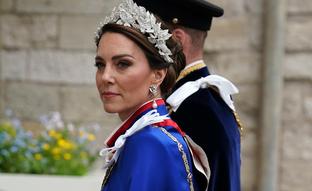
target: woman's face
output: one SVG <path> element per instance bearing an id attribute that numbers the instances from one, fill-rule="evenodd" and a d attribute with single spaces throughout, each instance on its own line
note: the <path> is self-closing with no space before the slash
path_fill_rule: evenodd
<path id="1" fill-rule="evenodd" d="M 149 92 L 149 87 L 153 84 L 155 77 L 155 73 L 150 67 L 147 59 L 144 53 L 137 44 L 122 34 L 110 32 L 106 32 L 102 36 L 98 46 L 97 53 L 95 60 L 97 69 L 96 76 L 96 83 L 105 111 L 109 113 L 118 113 L 121 119 L 124 120 L 144 103 L 151 99 Z"/>

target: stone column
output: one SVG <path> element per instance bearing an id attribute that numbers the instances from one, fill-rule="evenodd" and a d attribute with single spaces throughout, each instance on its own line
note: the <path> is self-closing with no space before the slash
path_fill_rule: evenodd
<path id="1" fill-rule="evenodd" d="M 284 38 L 286 10 L 285 9 L 285 0 L 264 0 L 264 55 L 263 53 L 264 59 L 263 78 L 262 101 L 262 108 L 260 142 L 261 147 L 260 152 L 260 168 L 259 191 L 278 191 L 278 172 L 279 166 L 278 162 L 279 140 L 279 132 L 281 121 L 282 92 L 283 82 L 283 77 L 282 66 L 285 52 L 284 49 Z"/>

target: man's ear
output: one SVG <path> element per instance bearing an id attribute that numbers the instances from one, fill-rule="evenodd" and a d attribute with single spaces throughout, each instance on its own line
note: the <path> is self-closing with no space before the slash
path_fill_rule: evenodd
<path id="1" fill-rule="evenodd" d="M 153 84 L 157 84 L 159 86 L 163 81 L 167 73 L 167 69 L 160 69 L 158 70 L 154 70 L 154 75 Z"/>
<path id="2" fill-rule="evenodd" d="M 187 42 L 188 44 L 187 39 L 187 35 L 185 31 L 179 28 L 177 28 L 173 30 L 172 33 L 172 34 L 174 37 L 175 38 L 180 42 L 183 47 L 184 47 Z"/>

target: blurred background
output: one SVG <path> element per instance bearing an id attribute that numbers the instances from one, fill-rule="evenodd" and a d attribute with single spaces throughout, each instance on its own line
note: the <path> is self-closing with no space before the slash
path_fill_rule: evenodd
<path id="1" fill-rule="evenodd" d="M 212 30 L 208 34 L 205 47 L 205 61 L 212 72 L 228 78 L 238 86 L 240 93 L 234 97 L 241 120 L 244 125 L 242 140 L 242 186 L 244 191 L 264 190 L 293 191 L 304 191 L 309 190 L 312 178 L 312 14 L 312 0 L 272 0 L 273 6 L 265 0 L 210 0 L 225 9 L 225 16 L 213 20 Z M 120 0 L 0 0 L 0 118 L 5 118 L 6 111 L 11 110 L 21 121 L 24 128 L 35 131 L 39 129 L 38 119 L 41 115 L 57 111 L 65 122 L 74 124 L 95 123 L 100 124 L 100 130 L 96 133 L 97 145 L 99 149 L 108 133 L 120 123 L 116 116 L 104 112 L 96 89 L 94 60 L 95 54 L 94 33 L 98 25 Z"/>

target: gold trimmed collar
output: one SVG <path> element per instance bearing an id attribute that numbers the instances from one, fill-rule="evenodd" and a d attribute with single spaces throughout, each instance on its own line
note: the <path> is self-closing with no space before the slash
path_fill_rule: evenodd
<path id="1" fill-rule="evenodd" d="M 183 78 L 187 75 L 194 71 L 201 69 L 205 67 L 207 67 L 203 62 L 199 62 L 199 63 L 194 65 L 190 67 L 186 67 L 186 68 L 182 70 L 177 79 L 176 82 Z"/>

